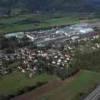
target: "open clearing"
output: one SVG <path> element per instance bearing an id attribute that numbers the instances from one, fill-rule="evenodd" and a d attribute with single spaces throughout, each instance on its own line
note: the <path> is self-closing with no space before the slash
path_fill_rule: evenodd
<path id="1" fill-rule="evenodd" d="M 12 100 L 22 100 L 22 98 L 27 98 L 24 100 L 74 100 L 75 97 L 80 93 L 86 91 L 92 87 L 96 84 L 100 82 L 100 75 L 99 73 L 83 70 L 81 70 L 77 75 L 70 79 L 68 79 L 60 83 L 58 82 L 57 84 L 56 82 L 53 84 L 46 85 L 33 91 L 30 93 L 28 93 L 24 95 L 17 97 L 14 99 Z"/>

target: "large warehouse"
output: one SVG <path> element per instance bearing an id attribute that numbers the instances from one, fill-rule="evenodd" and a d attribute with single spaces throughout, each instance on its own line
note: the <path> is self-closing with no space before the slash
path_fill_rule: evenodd
<path id="1" fill-rule="evenodd" d="M 94 32 L 94 30 L 90 25 L 86 23 L 81 23 L 83 24 L 79 23 L 81 24 L 77 24 L 65 27 L 56 31 L 56 34 L 61 34 L 62 33 L 66 35 L 67 36 L 76 35 L 81 34 L 85 34 L 89 33 Z"/>

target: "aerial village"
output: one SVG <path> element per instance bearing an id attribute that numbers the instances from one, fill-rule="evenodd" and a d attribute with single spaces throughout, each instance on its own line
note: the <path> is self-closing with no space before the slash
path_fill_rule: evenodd
<path id="1" fill-rule="evenodd" d="M 95 50 L 100 49 L 100 43 L 98 42 L 92 42 L 98 39 L 100 39 L 100 35 L 98 30 L 96 30 L 96 26 L 86 23 L 81 23 L 79 24 L 78 24 L 67 26 L 60 28 L 54 28 L 46 30 L 35 31 L 27 32 L 23 32 L 9 33 L 5 34 L 4 38 L 8 40 L 8 42 L 11 38 L 14 42 L 15 41 L 17 40 L 18 44 L 21 44 L 24 40 L 25 44 L 26 45 L 16 46 L 14 47 L 17 49 L 11 48 L 13 47 L 9 48 L 12 50 L 7 50 L 1 46 L 0 55 L 0 75 L 5 75 L 17 70 L 23 73 L 27 73 L 28 71 L 28 77 L 31 78 L 35 75 L 33 74 L 39 74 L 45 72 L 49 74 L 54 74 L 59 76 L 65 78 L 69 76 L 77 70 L 78 69 L 74 68 L 73 63 L 75 58 L 74 57 L 77 50 L 81 52 L 82 53 L 87 52 L 91 52 Z M 13 67 L 10 66 L 13 65 Z M 2 45 L 4 42 L 3 40 L 3 42 Z"/>

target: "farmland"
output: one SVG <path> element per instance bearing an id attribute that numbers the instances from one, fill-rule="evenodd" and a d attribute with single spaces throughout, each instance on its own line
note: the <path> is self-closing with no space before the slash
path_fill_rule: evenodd
<path id="1" fill-rule="evenodd" d="M 58 17 L 59 16 L 55 17 L 57 16 L 42 15 L 38 15 L 30 14 L 28 15 L 21 15 L 10 17 L 1 17 L 0 20 L 0 33 L 14 32 L 21 31 L 35 30 L 40 29 L 46 29 L 51 27 L 64 25 L 71 24 L 79 22 L 79 19 L 75 17 L 71 16 L 73 17 L 66 16 L 62 16 Z"/>
<path id="2" fill-rule="evenodd" d="M 65 99 L 70 100 L 78 100 L 78 97 L 80 93 L 84 93 L 88 91 L 90 89 L 94 88 L 95 85 L 100 82 L 100 78 L 99 80 L 100 74 L 98 73 L 85 70 L 82 70 L 74 76 L 70 78 L 63 81 L 61 82 L 63 83 L 58 84 L 58 87 L 57 85 L 55 89 L 54 85 L 55 87 L 55 83 L 50 85 L 50 84 L 39 89 L 36 89 L 36 90 L 21 96 L 15 98 L 14 100 L 22 100 L 24 98 L 28 98 L 30 100 L 67 100 Z M 50 91 L 49 87 L 53 88 Z M 44 92 L 44 90 L 48 91 L 49 92 Z"/>
<path id="3" fill-rule="evenodd" d="M 90 48 L 94 45 L 91 45 L 90 41 L 86 41 L 86 45 L 87 43 L 90 47 L 89 48 L 85 46 L 78 46 L 84 48 L 81 50 L 84 50 L 83 54 L 75 52 L 76 56 L 76 61 L 73 66 L 73 68 L 77 69 L 78 65 L 81 70 L 78 74 L 77 74 L 74 76 L 64 80 L 64 81 L 59 79 L 59 82 L 57 77 L 53 75 L 48 75 L 44 73 L 45 74 L 37 75 L 38 74 L 32 76 L 34 77 L 30 78 L 27 74 L 31 75 L 29 73 L 15 72 L 10 73 L 6 75 L 0 77 L 0 96 L 12 96 L 16 98 L 15 96 L 20 95 L 24 96 L 24 92 L 26 94 L 26 97 L 23 98 L 30 98 L 33 100 L 67 100 L 65 99 L 72 100 L 78 100 L 78 97 L 80 99 L 80 94 L 89 93 L 91 89 L 99 83 L 100 81 L 99 76 L 100 78 L 100 74 L 95 71 L 99 71 L 100 67 L 99 69 L 100 64 L 99 61 L 100 56 L 99 49 L 98 47 L 98 51 L 91 52 L 92 49 Z M 6 17 L 0 18 L 0 33 L 14 32 L 21 31 L 27 31 L 34 30 L 47 29 L 52 27 L 56 27 L 66 25 L 78 23 L 80 22 L 79 17 L 71 16 L 72 17 L 67 16 L 63 16 L 57 17 L 59 16 L 40 15 L 35 15 L 31 14 L 29 15 L 21 15 L 10 17 Z M 39 83 L 49 83 L 45 85 L 44 85 L 38 88 L 33 88 L 30 90 L 26 92 L 27 89 L 31 87 L 38 87 L 37 84 Z M 11 65 L 9 68 L 16 66 L 16 62 L 12 64 Z M 85 20 L 88 21 L 96 21 L 99 19 L 94 19 L 92 20 Z M 31 92 L 31 95 L 27 95 L 27 92 Z M 41 62 L 38 63 L 40 63 L 40 67 L 37 62 L 37 64 L 40 68 L 41 66 Z M 25 100 L 23 99 L 16 99 L 19 100 Z M 32 51 L 28 49 L 27 49 L 27 51 Z M 43 65 L 44 66 L 45 64 L 46 63 L 42 63 Z M 62 76 L 64 72 L 61 72 Z M 54 83 L 50 83 L 52 81 L 54 81 Z M 18 93 L 20 92 L 23 92 L 22 94 Z M 58 71 L 60 72 L 59 70 L 56 70 L 56 72 Z M 36 58 L 34 59 L 37 59 L 37 55 Z M 78 49 L 77 47 L 76 51 Z M 29 56 L 29 54 L 26 55 Z M 28 60 L 26 59 L 25 59 L 26 61 Z M 41 61 L 43 60 L 41 59 L 40 59 Z M 46 67 L 42 67 L 45 68 L 47 68 Z M 25 92 L 22 91 L 26 90 L 25 91 Z M 36 98 L 36 99 L 33 98 L 37 97 Z M 100 41 L 95 41 L 98 42 Z M 33 59 L 32 62 L 33 64 Z M 87 55 L 87 59 L 86 57 Z"/>
<path id="4" fill-rule="evenodd" d="M 81 71 L 79 75 L 69 83 L 67 85 L 65 81 L 64 85 L 54 90 L 46 95 L 45 94 L 42 98 L 41 96 L 39 100 L 67 100 L 65 99 L 69 100 L 73 100 L 76 95 L 82 92 L 87 90 L 97 83 L 100 82 L 99 78 L 100 76 L 100 74 L 94 72 L 86 71 Z"/>
<path id="5" fill-rule="evenodd" d="M 79 14 L 74 14 L 70 15 L 69 13 L 69 15 L 65 14 L 57 14 L 53 15 L 49 14 L 42 15 L 44 14 L 40 15 L 42 14 L 28 14 L 26 15 L 25 13 L 25 15 L 9 16 L 11 17 L 6 16 L 4 17 L 0 17 L 0 34 L 5 33 L 13 32 L 26 31 L 37 30 L 46 29 L 54 27 L 59 27 L 64 25 L 75 24 L 81 22 L 79 21 L 84 21 L 82 22 L 86 21 L 86 22 L 88 21 L 93 22 L 91 21 L 98 22 L 98 18 L 95 18 L 95 16 L 89 19 L 86 19 L 85 17 L 85 21 L 83 16 L 83 20 L 82 18 L 81 20 Z"/>
<path id="6" fill-rule="evenodd" d="M 0 0 L 0 100 L 84 100 L 94 89 L 100 85 L 100 0 Z M 99 92 L 93 95 L 92 93 L 90 100 L 94 97 L 98 98 L 96 96 Z"/>
<path id="7" fill-rule="evenodd" d="M 34 76 L 31 80 L 27 75 L 28 74 L 24 74 L 19 72 L 14 72 L 1 78 L 0 79 L 0 95 L 6 95 L 6 96 L 11 94 L 15 94 L 18 93 L 18 92 L 26 87 L 34 86 L 39 82 L 44 83 L 45 82 L 52 81 L 57 79 L 57 77 L 55 76 L 48 75 L 44 73 L 44 74 Z"/>

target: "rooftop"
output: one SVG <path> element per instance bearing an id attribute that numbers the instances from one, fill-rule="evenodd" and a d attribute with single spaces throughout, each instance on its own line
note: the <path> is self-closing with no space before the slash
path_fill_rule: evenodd
<path id="1" fill-rule="evenodd" d="M 15 37 L 18 38 L 23 38 L 24 36 L 24 32 L 17 32 L 15 33 L 9 33 L 4 36 L 7 38 Z"/>

